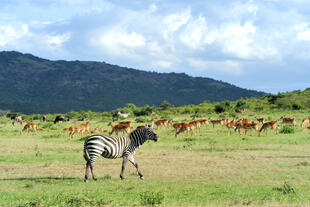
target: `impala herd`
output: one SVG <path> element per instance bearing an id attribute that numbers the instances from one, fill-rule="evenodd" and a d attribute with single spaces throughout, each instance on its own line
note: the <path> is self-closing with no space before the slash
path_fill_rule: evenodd
<path id="1" fill-rule="evenodd" d="M 185 122 L 174 123 L 173 119 L 160 119 L 158 120 L 152 119 L 152 124 L 141 125 L 136 127 L 136 129 L 140 129 L 147 126 L 152 128 L 156 125 L 157 130 L 158 128 L 163 127 L 168 130 L 170 125 L 175 131 L 175 135 L 176 139 L 179 134 L 184 133 L 187 137 L 190 133 L 192 137 L 201 131 L 201 127 L 205 125 L 207 130 L 210 122 L 214 129 L 217 124 L 222 128 L 227 127 L 227 135 L 230 136 L 232 131 L 237 132 L 241 137 L 243 129 L 245 135 L 250 134 L 251 136 L 254 129 L 259 137 L 263 131 L 267 136 L 267 129 L 273 130 L 276 135 L 281 126 L 277 125 L 279 123 L 283 125 L 288 124 L 292 125 L 293 127 L 297 127 L 297 123 L 295 118 L 287 117 L 282 116 L 279 120 L 265 122 L 265 119 L 261 117 L 255 117 L 256 121 L 251 121 L 246 118 L 236 120 L 222 119 L 195 119 L 187 123 Z M 102 128 L 101 129 L 95 128 L 94 130 L 90 130 L 91 121 L 88 121 L 84 124 L 77 125 L 73 125 L 63 130 L 69 131 L 68 140 L 74 137 L 75 134 L 79 133 L 81 137 L 86 133 L 92 134 L 105 133 L 109 133 L 111 136 L 114 132 L 117 136 L 120 131 L 124 134 L 129 135 L 133 127 L 132 128 L 133 121 L 121 121 L 118 119 L 116 124 L 110 121 L 107 125 L 111 127 L 111 131 L 106 130 Z M 30 128 L 36 134 L 37 130 L 44 131 L 46 130 L 42 128 L 38 128 L 36 123 L 27 123 L 20 132 L 21 136 L 26 130 L 28 132 Z M 310 117 L 302 119 L 301 128 L 305 128 L 310 129 Z M 16 124 L 13 120 L 13 127 Z"/>

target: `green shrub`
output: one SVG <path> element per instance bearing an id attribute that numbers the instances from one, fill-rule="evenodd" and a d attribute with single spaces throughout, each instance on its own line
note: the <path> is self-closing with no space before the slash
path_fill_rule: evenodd
<path id="1" fill-rule="evenodd" d="M 288 125 L 284 125 L 279 132 L 279 133 L 286 134 L 293 134 L 295 131 L 294 127 Z"/>
<path id="2" fill-rule="evenodd" d="M 160 192 L 154 193 L 156 192 L 147 191 L 146 192 L 140 193 L 140 201 L 142 205 L 152 205 L 152 206 L 156 205 L 160 205 L 164 199 L 164 195 Z"/>

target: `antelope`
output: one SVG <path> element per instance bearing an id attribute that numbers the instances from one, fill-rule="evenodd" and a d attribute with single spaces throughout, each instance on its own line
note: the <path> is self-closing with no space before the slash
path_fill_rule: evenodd
<path id="1" fill-rule="evenodd" d="M 90 133 L 91 134 L 99 133 L 100 131 L 97 129 L 99 128 L 95 128 L 95 130 L 91 130 Z"/>
<path id="2" fill-rule="evenodd" d="M 231 134 L 230 128 L 231 129 L 236 129 L 235 123 L 232 121 L 225 124 L 226 128 L 227 126 L 228 132 L 228 136 L 232 135 Z"/>
<path id="3" fill-rule="evenodd" d="M 168 123 L 168 119 L 164 119 L 156 121 L 153 119 L 152 123 L 153 121 L 155 125 L 156 123 L 157 128 L 157 130 L 160 125 L 166 126 L 165 127 L 167 130 L 169 128 Z"/>
<path id="4" fill-rule="evenodd" d="M 182 124 L 181 128 L 179 128 L 175 135 L 176 139 L 177 137 L 177 135 L 183 132 L 185 132 L 188 137 L 188 132 L 191 131 L 191 135 L 195 135 L 194 129 L 194 125 L 192 123 L 186 124 L 188 123 L 182 123 Z"/>
<path id="5" fill-rule="evenodd" d="M 75 134 L 78 133 L 80 133 L 81 138 L 82 137 L 84 132 L 85 132 L 86 128 L 80 125 L 73 125 L 75 126 L 70 126 L 68 129 L 69 133 L 68 138 L 69 141 L 71 137 L 73 139 Z"/>
<path id="6" fill-rule="evenodd" d="M 281 116 L 283 117 L 279 118 L 282 119 L 282 124 L 292 124 L 295 128 L 297 126 L 296 123 L 296 119 L 294 118 L 290 118 Z"/>
<path id="7" fill-rule="evenodd" d="M 169 124 L 176 130 L 176 133 L 178 129 L 182 127 L 184 123 L 173 123 L 173 120 L 169 120 Z"/>
<path id="8" fill-rule="evenodd" d="M 102 128 L 98 130 L 100 131 L 98 132 L 104 133 L 109 131 Z"/>
<path id="9" fill-rule="evenodd" d="M 191 122 L 188 124 L 193 124 L 200 133 L 200 128 L 201 124 L 199 120 L 195 120 Z"/>
<path id="10" fill-rule="evenodd" d="M 132 121 L 120 121 L 120 119 L 116 120 L 118 121 L 118 124 L 125 124 L 131 127 L 132 125 Z"/>
<path id="11" fill-rule="evenodd" d="M 260 134 L 263 130 L 264 131 L 266 132 L 266 136 L 267 134 L 267 129 L 270 128 L 274 130 L 274 134 L 277 134 L 277 130 L 280 128 L 277 126 L 276 125 L 277 121 L 272 121 L 264 123 L 259 131 L 258 136 L 260 136 Z"/>
<path id="12" fill-rule="evenodd" d="M 309 127 L 310 117 L 308 118 L 304 118 L 302 121 L 301 127 L 304 128 L 307 123 L 307 129 Z"/>
<path id="13" fill-rule="evenodd" d="M 263 124 L 264 122 L 264 118 L 255 117 L 258 122 Z"/>
<path id="14" fill-rule="evenodd" d="M 202 126 L 202 124 L 205 124 L 206 126 L 207 129 L 209 124 L 208 119 L 201 119 L 203 120 L 199 120 Z"/>
<path id="15" fill-rule="evenodd" d="M 27 135 L 29 133 L 29 129 L 32 128 L 32 129 L 35 135 L 37 130 L 37 125 L 34 123 L 29 123 L 27 124 L 26 124 L 20 133 L 22 135 L 24 131 L 27 131 Z"/>
<path id="16" fill-rule="evenodd" d="M 251 136 L 252 134 L 251 130 L 254 129 L 255 129 L 255 130 L 258 134 L 259 129 L 258 128 L 258 123 L 257 123 L 253 121 L 251 123 L 247 123 L 243 124 L 242 128 L 246 129 L 245 130 L 245 135 L 246 135 L 248 130 L 250 130 Z"/>
<path id="17" fill-rule="evenodd" d="M 210 120 L 213 126 L 214 129 L 215 124 L 220 124 L 222 128 L 224 124 L 224 121 L 221 119 L 217 120 Z"/>
<path id="18" fill-rule="evenodd" d="M 115 125 L 113 124 L 115 123 L 111 122 L 107 125 L 112 127 L 112 131 L 108 134 L 111 135 L 112 135 L 114 131 L 117 136 L 118 136 L 118 132 L 121 131 L 124 133 L 127 133 L 125 134 L 129 135 L 131 127 L 125 124 L 119 124 Z"/>
<path id="19" fill-rule="evenodd" d="M 90 121 L 87 121 L 86 124 L 81 124 L 80 126 L 86 129 L 83 131 L 88 131 L 86 132 L 90 133 L 89 126 L 91 124 Z"/>

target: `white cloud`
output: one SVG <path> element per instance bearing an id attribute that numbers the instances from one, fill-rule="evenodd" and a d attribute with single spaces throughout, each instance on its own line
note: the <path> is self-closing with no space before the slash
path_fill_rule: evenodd
<path id="1" fill-rule="evenodd" d="M 18 25 L 14 26 L 9 24 L 10 25 L 4 25 L 0 26 L 0 46 L 2 47 L 7 46 L 11 46 L 15 47 L 18 46 L 16 41 L 17 41 L 28 35 L 30 35 L 29 31 L 28 26 L 27 24 Z"/>
<path id="2" fill-rule="evenodd" d="M 212 70 L 216 70 L 233 75 L 239 75 L 243 74 L 242 65 L 238 62 L 230 60 L 216 61 L 208 61 L 195 58 L 188 58 L 187 61 L 191 66 L 201 71 Z"/>
<path id="3" fill-rule="evenodd" d="M 58 48 L 60 47 L 71 38 L 71 34 L 67 32 L 68 33 L 65 33 L 61 35 L 48 35 L 44 36 L 46 37 L 46 44 L 47 44 L 49 48 Z"/>
<path id="4" fill-rule="evenodd" d="M 310 28 L 308 28 L 308 24 L 304 23 L 305 24 L 296 25 L 295 28 L 296 32 L 297 30 L 296 39 L 298 40 L 309 41 L 310 39 Z"/>
<path id="5" fill-rule="evenodd" d="M 157 61 L 152 61 L 152 63 L 151 63 L 153 67 L 158 68 L 158 67 L 161 68 L 171 68 L 173 64 L 172 62 L 164 60 L 155 60 Z"/>
<path id="6" fill-rule="evenodd" d="M 126 58 L 138 58 L 140 55 L 136 52 L 145 47 L 146 43 L 146 39 L 145 38 L 142 34 L 134 32 L 129 32 L 121 30 L 122 29 L 109 29 L 109 31 L 104 30 L 98 31 L 95 32 L 91 38 L 90 43 L 93 47 L 100 49 L 104 51 L 109 54 Z"/>
<path id="7" fill-rule="evenodd" d="M 181 31 L 180 39 L 182 43 L 183 43 L 190 48 L 195 49 L 202 48 L 202 46 L 201 41 L 204 35 L 207 30 L 207 26 L 205 17 L 201 16 L 197 17 L 199 18 L 193 20 L 185 26 L 187 27 L 185 29 L 182 33 Z"/>

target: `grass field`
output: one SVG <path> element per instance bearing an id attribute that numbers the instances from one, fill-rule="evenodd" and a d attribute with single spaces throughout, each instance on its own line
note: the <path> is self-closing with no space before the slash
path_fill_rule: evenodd
<path id="1" fill-rule="evenodd" d="M 161 136 L 158 142 L 147 141 L 136 153 L 135 157 L 146 180 L 140 180 L 134 167 L 129 163 L 126 169 L 124 182 L 119 179 L 122 160 L 98 159 L 95 166 L 95 170 L 98 177 L 97 181 L 90 180 L 87 184 L 83 182 L 85 167 L 85 162 L 82 154 L 84 139 L 77 136 L 72 140 L 67 140 L 68 133 L 62 130 L 73 123 L 61 123 L 57 125 L 50 123 L 36 123 L 49 130 L 38 132 L 36 136 L 31 133 L 20 136 L 21 126 L 12 127 L 10 120 L 1 119 L 0 131 L 0 206 L 133 206 L 150 205 L 173 206 L 310 206 L 310 130 L 302 130 L 300 126 L 301 119 L 308 116 L 304 114 L 297 114 L 298 126 L 293 134 L 281 134 L 275 135 L 270 131 L 260 137 L 253 131 L 252 136 L 239 136 L 236 132 L 227 137 L 227 129 L 216 126 L 215 128 L 202 126 L 201 132 L 194 136 L 181 135 L 176 140 L 173 128 L 154 130 Z M 92 120 L 92 130 L 96 126 L 109 129 L 106 122 Z M 279 118 L 281 115 L 271 115 Z"/>

